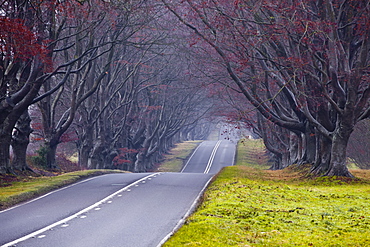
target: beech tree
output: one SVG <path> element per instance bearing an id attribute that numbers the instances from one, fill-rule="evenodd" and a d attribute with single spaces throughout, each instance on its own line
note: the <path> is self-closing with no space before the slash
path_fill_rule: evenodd
<path id="1" fill-rule="evenodd" d="M 254 107 L 248 102 L 238 90 L 225 82 L 225 79 L 217 78 L 223 82 L 218 85 L 213 85 L 212 88 L 216 88 L 218 98 L 225 102 L 224 106 L 220 108 L 220 105 L 218 108 L 213 114 L 220 116 L 223 120 L 239 129 L 249 130 L 248 131 L 245 136 L 240 136 L 243 138 L 262 138 L 271 158 L 271 165 L 270 169 L 275 170 L 282 169 L 290 165 L 299 163 L 304 160 L 303 153 L 301 134 L 299 133 L 294 133 L 269 121 L 266 121 L 260 113 L 255 111 Z M 227 136 L 231 133 L 222 133 Z"/>
<path id="2" fill-rule="evenodd" d="M 20 117 L 25 113 L 34 100 L 43 84 L 57 69 L 53 69 L 50 55 L 54 45 L 50 41 L 57 30 L 53 29 L 53 11 L 43 11 L 46 9 L 53 9 L 57 8 L 58 4 L 53 5 L 55 1 L 30 1 L 16 0 L 14 1 L 2 1 L 0 8 L 0 75 L 0 165 L 0 173 L 11 172 L 14 170 L 10 165 L 9 150 L 12 138 L 12 133 L 15 126 Z M 13 144 L 21 143 L 19 139 L 20 129 L 18 128 Z M 16 167 L 24 169 L 24 163 Z"/>
<path id="3" fill-rule="evenodd" d="M 204 117 L 212 105 L 205 100 L 206 95 L 199 92 L 199 87 L 189 86 L 195 82 L 167 75 L 164 79 L 164 83 L 158 87 L 154 87 L 155 92 L 148 92 L 148 104 L 160 107 L 149 114 L 149 118 L 144 120 L 145 132 L 145 138 L 140 146 L 139 151 L 136 157 L 134 171 L 144 171 L 152 168 L 153 163 L 158 162 L 158 158 L 161 158 L 161 153 L 166 152 L 173 144 L 173 137 L 185 127 L 196 125 L 199 120 Z M 177 66 L 177 69 L 181 68 L 181 66 Z M 173 65 L 173 60 L 171 64 Z"/>
<path id="4" fill-rule="evenodd" d="M 77 123 L 79 125 L 78 130 L 80 134 L 79 145 L 85 149 L 80 151 L 80 161 L 82 166 L 86 165 L 89 168 L 118 168 L 138 172 L 148 171 L 158 162 L 162 154 L 172 147 L 175 138 L 178 133 L 182 133 L 182 138 L 196 128 L 197 123 L 205 114 L 209 105 L 201 104 L 205 97 L 202 93 L 197 92 L 199 89 L 192 86 L 180 76 L 183 62 L 176 64 L 176 57 L 172 55 L 151 55 L 152 59 L 146 60 L 139 59 L 136 67 L 131 63 L 124 63 L 125 70 L 130 76 L 123 74 L 125 81 L 124 85 L 118 91 L 111 86 L 107 87 L 103 85 L 97 96 L 96 100 L 103 100 L 104 104 L 93 102 L 95 115 L 89 106 L 81 108 L 81 116 L 87 117 L 91 120 Z M 90 130 L 86 132 L 87 123 L 92 123 Z M 111 92 L 116 91 L 120 93 L 115 95 Z M 177 138 L 178 142 L 186 139 Z M 130 71 L 130 67 L 135 70 Z"/>
<path id="5" fill-rule="evenodd" d="M 120 58 L 115 65 L 108 71 L 109 75 L 105 81 L 100 86 L 96 95 L 84 103 L 80 113 L 80 119 L 77 124 L 77 129 L 80 137 L 78 143 L 80 160 L 80 164 L 89 168 L 111 168 L 112 164 L 113 158 L 118 155 L 118 148 L 128 148 L 128 138 L 130 131 L 131 119 L 135 114 L 134 105 L 139 93 L 148 86 L 147 81 L 140 78 L 139 73 L 143 57 L 141 52 L 130 53 L 126 47 L 126 52 L 121 54 L 118 58 L 125 57 L 125 62 L 122 63 Z"/>
<path id="6" fill-rule="evenodd" d="M 346 167 L 346 147 L 355 123 L 369 116 L 369 98 L 370 94 L 369 83 L 369 1 L 283 1 L 279 2 L 267 1 L 195 1 L 169 2 L 162 0 L 169 10 L 174 14 L 201 39 L 204 44 L 213 49 L 209 53 L 217 53 L 223 66 L 243 94 L 262 115 L 265 119 L 291 131 L 303 133 L 307 144 L 315 143 L 314 147 L 304 146 L 310 157 L 315 157 L 313 164 L 313 173 L 325 175 L 352 176 Z M 307 141 L 310 137 L 315 138 L 315 142 Z"/>
<path id="7" fill-rule="evenodd" d="M 134 43 L 130 38 L 145 25 L 147 19 L 139 20 L 138 15 L 144 14 L 146 7 L 142 4 L 146 1 L 138 1 L 134 3 L 101 3 L 101 1 L 88 1 L 82 4 L 80 8 L 72 8 L 69 12 L 69 16 L 64 22 L 63 31 L 60 35 L 60 40 L 62 40 L 56 48 L 59 51 L 54 53 L 54 60 L 66 63 L 79 56 L 81 58 L 75 63 L 71 63 L 68 68 L 69 72 L 64 74 L 55 76 L 53 84 L 57 85 L 63 82 L 59 89 L 53 96 L 49 96 L 40 101 L 38 104 L 42 113 L 45 136 L 44 148 L 47 148 L 47 166 L 51 168 L 56 168 L 55 157 L 56 149 L 61 140 L 62 135 L 67 131 L 73 122 L 78 108 L 81 104 L 99 90 L 101 84 L 112 93 L 112 84 L 116 77 L 117 71 L 119 67 L 112 69 L 112 64 L 121 62 L 117 59 L 116 53 L 120 53 L 129 42 Z M 76 18 L 71 18 L 78 15 L 82 9 L 84 14 Z M 45 91 L 49 91 L 50 84 L 44 86 Z"/>
<path id="8" fill-rule="evenodd" d="M 205 98 L 200 94 L 194 93 L 194 89 L 188 81 L 186 86 L 178 86 L 183 84 L 183 74 L 187 62 L 180 59 L 178 45 L 174 41 L 179 38 L 172 35 L 169 28 L 164 25 L 158 17 L 162 15 L 163 9 L 157 9 L 147 0 L 148 5 L 140 6 L 136 12 L 131 12 L 132 20 L 128 16 L 125 20 L 130 24 L 125 32 L 129 36 L 122 44 L 116 47 L 106 76 L 98 88 L 95 94 L 84 101 L 78 111 L 78 117 L 74 127 L 79 137 L 77 143 L 79 154 L 79 162 L 81 166 L 93 169 L 98 168 L 116 168 L 139 172 L 150 170 L 172 144 L 177 133 L 194 130 L 197 122 L 205 112 L 199 107 L 194 107 L 194 99 Z M 95 70 L 99 70 L 101 62 L 97 61 Z M 130 33 L 130 28 L 135 31 Z M 194 114 L 188 114 L 192 110 Z"/>
<path id="9" fill-rule="evenodd" d="M 83 103 L 79 112 L 79 119 L 76 124 L 76 128 L 79 138 L 77 144 L 79 152 L 79 162 L 82 167 L 95 168 L 112 168 L 114 158 L 118 155 L 127 156 L 121 152 L 134 149 L 129 148 L 129 135 L 132 123 L 131 119 L 135 114 L 134 105 L 141 90 L 151 86 L 151 78 L 155 77 L 154 74 L 144 72 L 147 66 L 146 63 L 158 55 L 152 52 L 158 48 L 153 48 L 153 44 L 160 41 L 163 38 L 156 32 L 149 33 L 144 30 L 150 30 L 152 24 L 151 23 L 155 18 L 157 12 L 150 1 L 137 1 L 132 3 L 116 3 L 123 11 L 120 15 L 123 22 L 119 25 L 122 29 L 122 34 L 118 40 L 120 42 L 111 58 L 110 66 L 106 69 L 102 70 L 107 75 L 99 86 L 97 92 Z M 101 70 L 101 65 L 101 63 L 97 63 L 94 70 Z M 119 168 L 126 169 L 122 162 Z M 130 155 L 136 153 L 130 151 Z"/>
<path id="10" fill-rule="evenodd" d="M 45 145 L 49 151 L 48 160 L 49 166 L 54 167 L 55 150 L 62 136 L 72 123 L 78 106 L 85 100 L 94 93 L 103 79 L 107 74 L 107 70 L 110 65 L 114 47 L 127 41 L 135 28 L 132 23 L 147 17 L 144 4 L 149 1 L 124 2 L 118 1 L 101 1 L 97 0 L 79 1 L 72 0 L 62 1 L 51 0 L 45 1 L 2 1 L 1 6 L 1 15 L 0 19 L 2 28 L 0 32 L 1 64 L 1 95 L 0 124 L 2 129 L 0 139 L 2 140 L 0 148 L 0 172 L 12 171 L 9 161 L 9 147 L 11 143 L 12 133 L 16 122 L 23 120 L 25 124 L 29 124 L 26 118 L 20 118 L 30 104 L 39 102 L 43 118 Z M 14 139 L 12 143 L 14 150 L 24 149 L 21 153 L 25 153 L 26 145 L 21 145 L 20 137 L 27 141 L 26 135 L 20 135 L 20 127 L 13 134 Z M 99 58 L 102 63 L 100 68 L 95 65 Z M 131 31 L 127 30 L 127 25 L 131 25 Z M 95 73 L 98 67 L 101 74 Z M 69 104 L 65 104 L 67 99 L 71 100 Z M 126 13 L 131 13 L 131 20 Z M 26 160 L 17 158 L 13 161 Z M 58 115 L 60 110 L 65 113 Z M 142 21 L 136 25 L 143 25 Z"/>
<path id="11" fill-rule="evenodd" d="M 29 169 L 26 160 L 27 147 L 30 142 L 30 135 L 33 131 L 30 125 L 31 119 L 29 115 L 28 110 L 25 110 L 16 123 L 14 130 L 12 134 L 11 144 L 13 153 L 13 158 L 12 162 L 11 167 L 16 170 L 23 171 Z"/>

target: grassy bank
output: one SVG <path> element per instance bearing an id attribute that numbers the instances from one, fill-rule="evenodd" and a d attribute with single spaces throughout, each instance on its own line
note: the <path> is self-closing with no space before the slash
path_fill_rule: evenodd
<path id="1" fill-rule="evenodd" d="M 21 202 L 29 200 L 54 190 L 62 187 L 76 182 L 90 177 L 111 173 L 121 172 L 123 171 L 109 170 L 87 170 L 85 171 L 79 171 L 67 173 L 57 176 L 24 177 L 21 181 L 17 181 L 5 186 L 0 187 L 0 210 L 10 207 Z"/>
<path id="2" fill-rule="evenodd" d="M 251 161 L 263 153 L 257 141 L 247 140 L 243 145 L 239 145 L 237 166 L 225 168 L 209 187 L 198 210 L 188 219 L 186 223 L 164 246 L 303 246 L 370 246 L 370 223 L 369 210 L 370 188 L 369 171 L 351 171 L 357 176 L 362 176 L 361 180 L 346 182 L 333 178 L 325 178 L 309 179 L 302 177 L 302 174 L 292 169 L 280 171 L 270 171 L 262 169 Z M 254 147 L 254 152 L 250 151 L 250 147 Z"/>
<path id="3" fill-rule="evenodd" d="M 182 168 L 183 165 L 187 158 L 191 155 L 193 151 L 201 142 L 202 141 L 187 141 L 178 144 L 173 148 L 169 151 L 169 152 L 165 157 L 163 163 L 158 167 L 157 171 L 160 172 L 179 172 Z"/>

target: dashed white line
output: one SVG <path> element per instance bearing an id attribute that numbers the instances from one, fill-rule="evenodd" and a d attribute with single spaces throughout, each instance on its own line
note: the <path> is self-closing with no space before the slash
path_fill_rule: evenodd
<path id="1" fill-rule="evenodd" d="M 105 174 L 105 175 L 89 178 L 78 182 L 67 186 L 53 191 L 46 194 L 38 197 L 32 200 L 20 204 L 4 210 L 2 211 L 0 211 L 0 213 L 2 213 L 16 208 L 30 203 L 41 199 L 48 196 L 52 194 L 69 188 L 80 184 L 85 183 L 91 180 L 96 179 L 100 177 L 109 175 L 110 174 Z"/>
<path id="2" fill-rule="evenodd" d="M 120 193 L 126 190 L 131 187 L 136 185 L 146 179 L 160 174 L 161 173 L 153 173 L 132 183 L 125 187 L 115 192 L 94 204 L 68 217 L 38 230 L 27 235 L 10 242 L 3 245 L 0 247 L 8 247 L 13 246 L 30 238 L 35 237 L 43 233 L 48 230 L 60 225 L 67 225 L 66 222 L 78 217 L 83 214 L 93 209 L 98 208 L 98 206 L 114 197 L 115 196 L 122 196 Z"/>

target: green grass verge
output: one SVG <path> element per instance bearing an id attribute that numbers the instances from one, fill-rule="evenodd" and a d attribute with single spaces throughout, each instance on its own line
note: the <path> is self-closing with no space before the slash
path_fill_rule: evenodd
<path id="1" fill-rule="evenodd" d="M 166 154 L 164 160 L 158 168 L 157 171 L 160 172 L 177 172 L 181 171 L 182 168 L 184 163 L 187 159 L 191 155 L 193 151 L 202 141 L 186 141 L 175 145 L 175 147 L 170 150 L 169 154 Z"/>
<path id="2" fill-rule="evenodd" d="M 122 171 L 112 170 L 84 170 L 86 171 L 81 171 L 66 173 L 61 175 L 48 177 L 47 176 L 37 177 L 30 177 L 23 181 L 14 182 L 9 186 L 4 187 L 0 187 L 0 210 L 5 209 L 17 204 L 34 198 L 38 196 L 42 195 L 51 191 L 76 182 L 90 177 L 111 173 L 123 172 Z"/>
<path id="3" fill-rule="evenodd" d="M 163 247 L 176 246 L 297 246 L 370 246 L 370 219 L 369 215 L 370 207 L 370 183 L 368 171 L 352 171 L 356 175 L 363 175 L 363 179 L 350 182 L 343 182 L 336 178 L 319 178 L 313 179 L 303 178 L 301 174 L 291 169 L 280 171 L 272 171 L 264 170 L 253 164 L 248 164 L 251 157 L 246 161 L 244 156 L 238 153 L 238 166 L 224 168 L 206 191 L 202 203 L 194 214 L 188 218 L 185 224 L 170 240 L 165 243 Z M 252 140 L 248 140 L 246 145 L 257 145 Z M 260 153 L 257 147 L 256 152 Z"/>
<path id="4" fill-rule="evenodd" d="M 236 163 L 235 165 L 240 165 L 258 168 L 261 169 L 267 169 L 270 167 L 267 165 L 268 159 L 268 157 L 267 157 L 262 139 L 244 139 L 240 140 L 237 146 L 237 150 Z"/>

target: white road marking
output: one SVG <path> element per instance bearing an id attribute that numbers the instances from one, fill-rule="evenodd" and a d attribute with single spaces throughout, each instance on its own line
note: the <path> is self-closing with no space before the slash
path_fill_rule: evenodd
<path id="1" fill-rule="evenodd" d="M 55 227 L 63 224 L 67 224 L 64 222 L 67 222 L 97 207 L 117 195 L 122 196 L 118 194 L 148 178 L 161 173 L 153 173 L 132 183 L 125 187 L 115 192 L 94 204 L 70 216 L 43 228 L 10 242 L 3 245 L 0 247 L 8 247 L 13 246 L 30 238 L 36 237 L 42 233 Z"/>
<path id="2" fill-rule="evenodd" d="M 182 173 L 186 168 L 192 158 L 198 149 L 203 143 L 203 142 L 200 144 L 199 144 L 192 154 L 188 160 L 185 165 L 180 172 Z"/>
<path id="3" fill-rule="evenodd" d="M 106 174 L 104 175 L 98 176 L 86 179 L 73 184 L 67 186 L 53 191 L 41 196 L 29 201 L 25 202 L 4 210 L 0 212 L 1 213 L 8 211 L 21 206 L 24 205 L 25 205 L 43 198 L 59 191 L 64 190 L 82 183 L 88 182 L 89 181 L 100 177 L 109 175 L 110 174 Z"/>
<path id="4" fill-rule="evenodd" d="M 214 176 L 212 176 L 207 182 L 199 193 L 197 197 L 189 209 L 184 216 L 180 219 L 171 232 L 166 235 L 158 244 L 156 247 L 161 247 L 178 229 L 183 225 L 185 221 L 190 215 L 193 211 L 203 193 L 208 186 Z M 216 144 L 213 150 L 204 173 L 208 173 L 211 167 L 216 154 L 217 150 L 221 143 L 220 139 Z M 193 156 L 201 144 L 195 150 L 189 159 L 184 167 L 181 171 L 182 173 L 184 170 Z M 234 156 L 232 162 L 234 166 L 235 153 L 235 149 L 234 151 Z"/>
<path id="5" fill-rule="evenodd" d="M 171 232 L 166 235 L 158 244 L 156 247 L 161 247 L 177 230 L 183 225 L 185 221 L 195 209 L 201 197 L 208 185 L 211 181 L 213 177 L 212 175 L 207 182 L 206 182 L 201 191 L 200 191 L 190 207 L 183 217 L 179 220 Z"/>
<path id="6" fill-rule="evenodd" d="M 211 155 L 208 162 L 204 172 L 204 174 L 208 174 L 213 163 L 213 161 L 215 157 L 217 150 L 221 143 L 221 140 L 219 140 L 216 144 L 212 151 Z"/>

